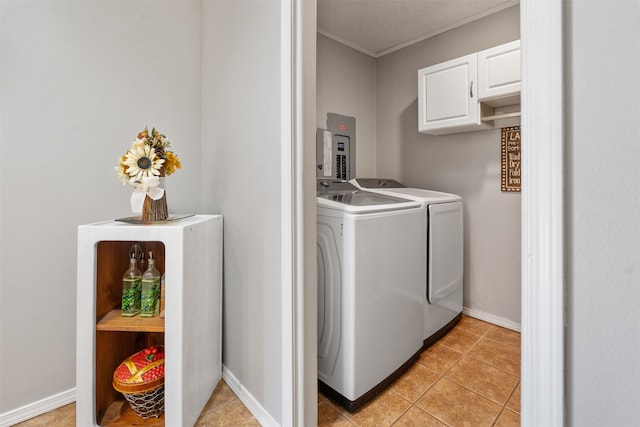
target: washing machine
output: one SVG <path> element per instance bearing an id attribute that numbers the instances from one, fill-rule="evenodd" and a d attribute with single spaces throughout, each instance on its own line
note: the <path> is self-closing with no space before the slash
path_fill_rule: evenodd
<path id="1" fill-rule="evenodd" d="M 426 241 L 427 255 L 422 262 L 426 272 L 426 280 L 423 286 L 424 315 L 423 332 L 425 349 L 455 326 L 461 320 L 463 305 L 463 262 L 464 258 L 463 225 L 463 207 L 462 198 L 458 195 L 416 188 L 408 188 L 396 180 L 372 178 L 358 178 L 350 181 L 359 188 L 371 192 L 405 198 L 421 202 L 427 226 L 423 237 Z"/>
<path id="2" fill-rule="evenodd" d="M 426 271 L 421 266 L 427 256 L 423 236 L 426 232 L 425 216 L 420 202 L 361 190 L 347 182 L 319 181 L 317 196 L 318 329 L 318 369 L 319 391 L 351 412 L 359 408 L 405 371 L 418 359 L 423 343 L 423 291 Z"/>

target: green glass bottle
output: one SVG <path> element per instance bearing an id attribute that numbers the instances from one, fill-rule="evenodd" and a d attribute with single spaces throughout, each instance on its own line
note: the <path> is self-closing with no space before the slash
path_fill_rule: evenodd
<path id="1" fill-rule="evenodd" d="M 140 311 L 141 305 L 142 272 L 137 268 L 137 259 L 131 256 L 129 269 L 124 273 L 122 281 L 122 293 L 121 314 L 128 317 L 137 315 Z"/>
<path id="2" fill-rule="evenodd" d="M 159 314 L 159 309 L 160 279 L 161 276 L 155 265 L 155 260 L 152 252 L 149 252 L 148 265 L 147 269 L 142 276 L 141 306 L 141 310 L 140 312 L 142 317 L 153 317 Z"/>

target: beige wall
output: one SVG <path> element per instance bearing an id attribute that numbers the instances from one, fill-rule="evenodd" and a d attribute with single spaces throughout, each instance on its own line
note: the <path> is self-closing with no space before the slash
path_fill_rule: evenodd
<path id="1" fill-rule="evenodd" d="M 409 186 L 425 188 L 458 194 L 464 198 L 465 257 L 464 306 L 475 311 L 519 324 L 520 320 L 520 195 L 504 193 L 500 190 L 500 130 L 481 131 L 440 136 L 423 135 L 417 132 L 417 70 L 422 68 L 519 38 L 519 7 L 515 6 L 380 58 L 377 62 L 377 119 L 376 168 L 379 177 L 397 178 Z"/>
<path id="2" fill-rule="evenodd" d="M 281 141 L 280 2 L 226 0 L 203 2 L 202 156 L 203 168 L 203 200 L 205 213 L 222 213 L 224 219 L 223 365 L 278 424 L 282 422 L 283 395 L 282 310 L 282 285 L 281 220 L 283 213 L 281 194 L 281 162 L 283 146 Z"/>
<path id="3" fill-rule="evenodd" d="M 77 225 L 133 215 L 128 204 L 132 187 L 123 187 L 113 171 L 118 159 L 145 125 L 156 126 L 173 140 L 173 146 L 184 167 L 166 180 L 170 212 L 197 212 L 201 210 L 200 81 L 200 4 L 191 2 L 104 1 L 88 2 L 42 2 L 0 1 L 1 72 L 0 107 L 2 119 L 0 136 L 0 415 L 61 393 L 65 399 L 75 397 L 76 289 Z M 142 23 L 154 22 L 163 31 L 151 32 Z"/>
<path id="4" fill-rule="evenodd" d="M 316 120 L 318 128 L 326 128 L 326 120 L 328 112 L 356 117 L 356 176 L 362 177 L 366 176 L 371 177 L 375 176 L 376 158 L 375 142 L 376 138 L 376 128 L 375 124 L 376 116 L 376 65 L 374 59 L 351 48 L 318 34 L 317 39 L 317 79 Z"/>
<path id="5" fill-rule="evenodd" d="M 172 139 L 184 168 L 166 180 L 170 212 L 222 213 L 224 217 L 225 273 L 224 364 L 273 423 L 282 421 L 285 394 L 290 384 L 283 384 L 281 245 L 282 198 L 281 85 L 281 2 L 247 1 L 112 2 L 28 2 L 4 0 L 0 2 L 0 111 L 2 116 L 0 154 L 0 425 L 8 413 L 29 405 L 29 410 L 42 411 L 41 398 L 54 405 L 75 395 L 76 300 L 76 225 L 128 216 L 131 189 L 121 186 L 113 167 L 144 125 L 155 125 Z M 315 207 L 315 185 L 312 169 L 306 175 L 310 200 Z M 304 369 L 313 372 L 313 379 L 304 385 L 310 394 L 317 387 L 313 362 Z M 315 420 L 315 401 L 310 398 L 306 417 Z M 315 12 L 305 7 L 305 19 L 315 21 Z M 306 123 L 311 131 L 315 117 L 311 111 Z M 315 336 L 308 345 L 315 361 Z M 311 226 L 315 240 L 315 212 L 313 208 Z M 162 31 L 147 31 L 151 22 Z M 305 274 L 315 280 L 315 270 Z M 307 256 L 315 263 L 315 254 Z"/>
<path id="6" fill-rule="evenodd" d="M 566 6 L 564 35 L 565 81 L 565 236 L 567 240 L 565 252 L 566 304 L 566 426 L 627 426 L 638 425 L 640 406 L 638 398 L 640 341 L 640 311 L 638 305 L 640 298 L 640 190 L 639 146 L 640 128 L 640 89 L 637 83 L 640 55 L 638 44 L 640 37 L 640 3 L 627 1 L 570 1 Z M 594 108 L 595 105 L 610 105 L 616 108 Z"/>
<path id="7" fill-rule="evenodd" d="M 500 192 L 500 130 L 481 131 L 443 136 L 430 136 L 417 133 L 417 69 L 514 40 L 519 38 L 519 7 L 515 6 L 375 60 L 325 37 L 318 36 L 318 121 L 328 105 L 344 114 L 358 116 L 357 153 L 357 177 L 372 176 L 398 179 L 407 185 L 459 194 L 465 199 L 465 264 L 464 303 L 465 307 L 516 327 L 520 324 L 520 195 Z M 338 75 L 348 82 L 362 81 L 359 85 L 335 85 Z M 375 75 L 375 86 L 368 82 Z M 368 117 L 375 109 L 375 120 Z M 374 146 L 364 132 L 375 140 Z"/>

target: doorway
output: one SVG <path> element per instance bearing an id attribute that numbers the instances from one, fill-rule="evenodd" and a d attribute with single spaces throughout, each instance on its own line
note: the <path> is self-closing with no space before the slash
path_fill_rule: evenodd
<path id="1" fill-rule="evenodd" d="M 562 279 L 563 263 L 562 244 L 562 147 L 562 9 L 559 3 L 524 0 L 521 4 L 521 37 L 523 48 L 523 65 L 522 112 L 523 140 L 537 141 L 522 149 L 530 165 L 523 167 L 522 218 L 522 425 L 563 425 L 563 325 L 562 306 L 563 300 Z M 305 389 L 303 401 L 294 400 L 293 408 L 306 415 L 299 419 L 312 420 L 315 413 L 313 406 L 316 402 L 315 391 L 308 385 L 316 382 L 315 353 L 310 353 L 311 345 L 304 349 L 298 346 L 297 354 L 306 352 L 303 358 L 306 362 L 303 376 L 298 376 L 298 385 Z M 304 308 L 294 306 L 294 312 L 315 313 L 315 299 L 309 298 L 304 301 Z M 305 205 L 297 205 L 298 209 L 306 211 L 305 219 L 310 222 L 314 201 L 307 201 Z M 304 135 L 314 135 L 316 126 L 307 120 L 297 123 L 305 126 Z M 306 271 L 314 271 L 315 258 L 307 255 L 302 268 Z M 307 93 L 301 102 L 308 107 L 315 105 L 315 94 Z M 315 13 L 307 11 L 304 21 L 308 27 L 314 25 L 310 17 Z M 315 337 L 315 332 L 306 316 L 305 330 Z M 294 144 L 303 152 L 305 143 L 298 138 Z M 533 29 L 543 27 L 548 29 L 543 37 Z M 304 41 L 301 32 L 296 34 L 297 41 L 302 45 Z M 300 54 L 295 61 L 302 68 L 303 59 Z M 299 183 L 305 188 L 314 188 L 311 183 Z M 312 180 L 310 173 L 306 178 Z M 528 96 L 535 93 L 535 98 Z"/>

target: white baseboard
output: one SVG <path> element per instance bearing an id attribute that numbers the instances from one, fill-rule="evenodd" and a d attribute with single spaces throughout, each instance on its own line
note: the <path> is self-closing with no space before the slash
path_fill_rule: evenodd
<path id="1" fill-rule="evenodd" d="M 505 318 L 497 316 L 491 314 L 467 307 L 463 307 L 463 313 L 471 317 L 491 323 L 495 325 L 503 327 L 517 332 L 521 332 L 521 324 L 517 323 Z"/>
<path id="2" fill-rule="evenodd" d="M 0 427 L 9 427 L 46 413 L 76 401 L 76 388 L 71 389 L 10 411 L 5 413 L 0 413 Z M 239 382 L 231 372 L 223 364 L 223 369 L 222 376 L 228 386 L 237 396 L 262 426 L 269 427 L 281 427 L 278 423 L 246 389 Z"/>
<path id="3" fill-rule="evenodd" d="M 76 398 L 76 387 L 27 405 L 18 408 L 5 413 L 0 414 L 0 427 L 9 427 L 66 405 L 75 402 Z"/>
<path id="4" fill-rule="evenodd" d="M 280 427 L 279 423 L 275 420 L 253 396 L 235 377 L 227 368 L 227 367 L 223 365 L 222 374 L 223 379 L 229 387 L 238 397 L 261 425 L 265 427 Z"/>

